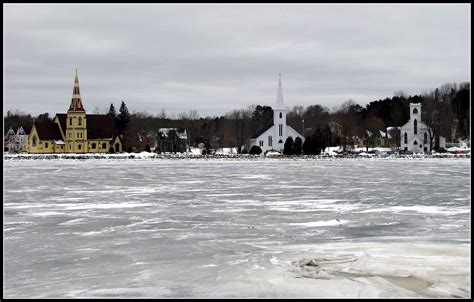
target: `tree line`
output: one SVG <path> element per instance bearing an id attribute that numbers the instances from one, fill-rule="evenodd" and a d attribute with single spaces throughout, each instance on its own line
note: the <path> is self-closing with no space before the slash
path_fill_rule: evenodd
<path id="1" fill-rule="evenodd" d="M 354 144 L 353 137 L 366 138 L 368 142 L 376 136 L 369 137 L 368 133 L 378 134 L 380 129 L 385 132 L 388 127 L 402 127 L 409 119 L 409 103 L 422 103 L 422 121 L 431 128 L 430 138 L 435 150 L 439 143 L 436 137 L 445 136 L 448 142 L 470 137 L 470 82 L 459 83 L 449 83 L 418 95 L 408 96 L 402 91 L 396 92 L 394 96 L 370 102 L 364 108 L 352 100 L 347 100 L 340 106 L 331 110 L 318 104 L 305 107 L 298 105 L 291 108 L 287 114 L 287 124 L 305 136 L 305 144 L 288 142 L 287 152 L 295 154 L 318 154 L 328 146 L 341 146 L 345 149 Z M 107 114 L 112 114 L 124 143 L 124 150 L 139 146 L 142 138 L 147 135 L 152 145 L 156 139 L 158 128 L 183 128 L 187 130 L 190 145 L 196 147 L 202 142 L 207 148 L 237 147 L 239 153 L 249 153 L 244 147 L 248 138 L 262 128 L 273 122 L 273 111 L 271 106 L 261 105 L 251 105 L 246 108 L 232 110 L 221 116 L 203 117 L 195 110 L 181 113 L 176 117 L 168 115 L 165 110 L 155 115 L 145 112 L 129 112 L 123 100 L 118 114 L 112 102 Z M 47 112 L 34 117 L 17 110 L 14 112 L 8 111 L 4 119 L 4 129 L 8 130 L 10 126 L 14 128 L 21 126 L 27 131 L 31 128 L 33 120 L 52 120 Z M 392 140 L 399 143 L 401 137 L 395 136 Z"/>

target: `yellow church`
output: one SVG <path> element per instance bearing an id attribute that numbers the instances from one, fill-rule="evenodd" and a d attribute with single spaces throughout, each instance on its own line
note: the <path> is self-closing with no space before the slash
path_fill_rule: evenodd
<path id="1" fill-rule="evenodd" d="M 122 142 L 119 136 L 118 131 L 112 116 L 108 115 L 92 114 L 87 114 L 81 100 L 77 70 L 76 71 L 72 99 L 69 109 L 66 114 L 60 113 L 55 115 L 53 121 L 34 121 L 32 128 L 28 137 L 28 152 L 33 153 L 97 153 L 122 152 Z"/>

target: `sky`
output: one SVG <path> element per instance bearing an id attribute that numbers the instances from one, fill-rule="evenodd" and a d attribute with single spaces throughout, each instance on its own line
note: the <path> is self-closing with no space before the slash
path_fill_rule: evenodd
<path id="1" fill-rule="evenodd" d="M 146 112 L 155 116 L 163 110 L 170 116 L 196 109 L 201 116 L 220 116 L 235 109 L 243 109 L 253 104 L 275 106 L 279 74 L 281 72 L 284 102 L 287 107 L 319 104 L 332 110 L 350 98 L 362 106 L 373 101 L 393 96 L 398 90 L 410 95 L 423 93 L 449 82 L 470 82 L 470 4 L 192 4 L 4 4 L 3 27 L 4 86 L 3 101 L 4 110 L 17 110 L 34 115 L 46 112 L 53 114 L 66 112 L 71 101 L 75 71 L 78 70 L 83 105 L 88 113 L 105 113 L 112 102 L 118 108 L 123 100 L 131 112 Z"/>

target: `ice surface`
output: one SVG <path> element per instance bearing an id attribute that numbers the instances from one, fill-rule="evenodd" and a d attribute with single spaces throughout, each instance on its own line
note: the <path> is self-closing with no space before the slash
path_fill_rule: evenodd
<path id="1" fill-rule="evenodd" d="M 251 298 L 274 297 L 330 298 L 387 297 L 470 297 L 470 184 L 469 159 L 377 160 L 313 160 L 299 161 L 280 159 L 252 160 L 160 160 L 152 159 L 130 160 L 65 160 L 4 161 L 4 298 L 85 298 L 236 297 Z"/>

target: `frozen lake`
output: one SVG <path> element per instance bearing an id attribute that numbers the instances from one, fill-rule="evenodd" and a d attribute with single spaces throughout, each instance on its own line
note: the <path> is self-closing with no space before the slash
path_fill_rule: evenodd
<path id="1" fill-rule="evenodd" d="M 144 160 L 40 160 L 4 161 L 4 276 L 4 298 L 67 298 L 252 297 L 315 297 L 470 297 L 470 159 L 377 160 L 365 159 L 323 160 Z"/>

